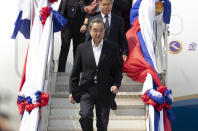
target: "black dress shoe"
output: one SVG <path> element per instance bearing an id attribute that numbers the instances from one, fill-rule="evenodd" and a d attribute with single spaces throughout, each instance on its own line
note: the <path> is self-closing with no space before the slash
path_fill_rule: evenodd
<path id="1" fill-rule="evenodd" d="M 114 101 L 112 105 L 111 104 L 111 109 L 114 110 L 118 109 L 117 108 L 117 105 L 115 101 Z"/>

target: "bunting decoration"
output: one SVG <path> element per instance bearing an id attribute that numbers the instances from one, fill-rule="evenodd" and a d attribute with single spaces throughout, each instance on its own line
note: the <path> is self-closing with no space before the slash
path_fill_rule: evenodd
<path id="1" fill-rule="evenodd" d="M 45 25 L 45 23 L 48 17 L 49 16 L 52 9 L 51 7 L 47 6 L 48 7 L 43 7 L 41 10 L 40 14 L 40 18 L 42 25 Z"/>
<path id="2" fill-rule="evenodd" d="M 22 118 L 21 120 L 20 131 L 34 131 L 38 130 L 39 124 L 39 118 L 41 118 L 41 108 L 48 105 L 49 98 L 49 94 L 44 92 L 46 68 L 47 63 L 48 63 L 51 50 L 53 50 L 53 33 L 62 30 L 65 25 L 67 21 L 61 14 L 56 11 L 52 9 L 51 5 L 58 0 L 49 0 L 51 1 L 45 0 L 37 1 L 39 3 L 33 3 L 36 1 L 29 0 L 19 0 L 22 6 L 15 24 L 15 28 L 12 37 L 14 40 L 20 31 L 26 39 L 30 39 L 28 46 L 24 65 L 23 69 L 21 82 L 19 90 L 19 94 L 17 100 L 17 105 Z M 23 30 L 28 29 L 28 32 Z M 23 22 L 27 20 L 29 22 Z M 30 28 L 30 23 L 31 25 L 31 31 Z"/>
<path id="3" fill-rule="evenodd" d="M 171 90 L 168 90 L 167 87 L 162 86 L 160 87 L 156 90 L 152 89 L 147 90 L 142 96 L 142 99 L 145 104 L 150 104 L 154 106 L 157 111 L 162 111 L 162 109 L 169 109 L 170 111 L 172 102 Z"/>
<path id="4" fill-rule="evenodd" d="M 129 54 L 127 62 L 123 65 L 123 71 L 133 80 L 138 82 L 143 83 L 142 97 L 142 101 L 148 106 L 148 112 L 145 114 L 148 114 L 147 121 L 147 131 L 171 131 L 171 126 L 169 120 L 173 120 L 176 118 L 171 110 L 172 98 L 172 94 L 171 90 L 167 89 L 167 87 L 162 85 L 162 84 L 157 71 L 156 68 L 157 67 L 156 62 L 153 38 L 153 23 L 155 16 L 155 1 L 151 0 L 137 0 L 131 9 L 130 18 L 131 27 L 126 34 L 128 42 L 128 48 Z M 171 18 L 167 15 L 166 18 Z M 170 14 L 168 13 L 162 13 L 164 14 Z M 163 10 L 164 12 L 167 10 Z"/>
<path id="5" fill-rule="evenodd" d="M 26 39 L 30 39 L 30 31 L 31 19 L 33 20 L 34 15 L 35 13 L 33 8 L 34 8 L 31 0 L 24 0 L 20 3 L 24 3 L 22 5 L 15 23 L 15 27 L 13 33 L 11 37 L 13 39 L 15 39 L 18 33 L 20 31 L 25 38 Z M 57 11 L 53 10 L 53 8 L 49 6 L 45 6 L 47 7 L 43 7 L 40 11 L 40 18 L 42 25 L 44 25 L 47 18 L 50 14 L 51 12 L 53 15 L 53 32 L 56 32 L 61 31 L 67 22 L 67 19 L 63 16 Z M 57 0 L 49 0 L 49 1 L 51 4 L 55 2 L 57 2 Z"/>
<path id="6" fill-rule="evenodd" d="M 50 3 L 53 3 L 59 1 L 57 0 L 49 0 Z"/>
<path id="7" fill-rule="evenodd" d="M 49 100 L 49 94 L 45 93 L 46 92 L 37 91 L 32 97 L 28 96 L 29 97 L 25 97 L 25 95 L 23 94 L 18 95 L 17 104 L 19 111 L 20 114 L 22 115 L 25 109 L 28 113 L 31 113 L 32 110 L 37 107 L 42 107 L 47 105 Z"/>
<path id="8" fill-rule="evenodd" d="M 15 27 L 13 33 L 11 37 L 13 39 L 15 39 L 19 31 L 20 32 L 21 32 L 26 39 L 29 39 L 30 37 L 30 26 L 31 16 L 33 12 L 33 3 L 32 5 L 31 0 L 21 0 L 21 3 L 23 4 L 21 4 L 19 13 L 15 23 Z"/>

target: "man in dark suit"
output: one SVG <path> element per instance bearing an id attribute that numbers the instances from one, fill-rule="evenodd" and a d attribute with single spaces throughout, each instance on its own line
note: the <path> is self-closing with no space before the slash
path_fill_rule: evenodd
<path id="1" fill-rule="evenodd" d="M 112 11 L 112 13 L 113 13 L 120 16 L 124 19 L 124 27 L 126 33 L 130 27 L 130 22 L 129 18 L 130 14 L 130 8 L 131 10 L 133 0 L 114 0 Z"/>
<path id="2" fill-rule="evenodd" d="M 112 0 L 100 0 L 99 3 L 100 8 L 101 12 L 101 14 L 95 16 L 89 19 L 90 22 L 92 19 L 99 18 L 103 19 L 103 20 L 105 24 L 105 34 L 104 39 L 107 39 L 111 41 L 119 48 L 119 52 L 121 61 L 121 63 L 126 62 L 128 54 L 128 46 L 124 29 L 124 26 L 123 19 L 119 16 L 112 13 L 111 13 L 113 2 Z M 116 110 L 117 108 L 117 106 L 115 100 L 114 100 L 113 104 L 111 108 L 111 109 Z M 86 34 L 86 41 L 91 39 L 90 33 L 88 31 Z"/>
<path id="3" fill-rule="evenodd" d="M 62 42 L 61 49 L 59 57 L 58 70 L 58 72 L 65 72 L 65 68 L 68 54 L 70 46 L 71 39 L 73 39 L 73 56 L 75 57 L 76 50 L 78 45 L 83 42 L 84 42 L 85 38 L 85 35 L 81 33 L 80 34 L 80 29 L 83 24 L 84 20 L 84 14 L 81 12 L 79 2 L 81 0 L 61 0 L 61 2 L 58 10 L 68 21 L 66 25 L 62 31 L 61 32 L 61 38 Z"/>
<path id="4" fill-rule="evenodd" d="M 109 119 L 110 107 L 112 103 L 113 95 L 117 93 L 121 83 L 122 77 L 121 63 L 120 63 L 118 51 L 117 47 L 108 40 L 103 40 L 105 30 L 103 21 L 99 17 L 90 22 L 89 29 L 92 39 L 91 41 L 88 41 L 78 46 L 76 54 L 75 62 L 74 63 L 73 68 L 70 79 L 70 92 L 69 99 L 71 103 L 80 102 L 80 111 L 79 113 L 81 117 L 79 121 L 81 125 L 82 131 L 93 131 L 93 109 L 95 104 L 97 122 L 96 126 L 98 131 L 107 131 L 108 121 Z M 80 77 L 80 72 L 81 74 L 81 80 Z"/>
<path id="5" fill-rule="evenodd" d="M 132 0 L 112 0 L 114 1 L 113 4 L 112 13 L 116 14 L 120 16 L 122 16 L 122 12 L 125 11 L 126 11 L 130 10 L 132 2 Z"/>
<path id="6" fill-rule="evenodd" d="M 132 0 L 111 0 L 113 1 L 113 5 L 112 12 L 120 16 L 121 16 L 121 12 L 124 11 L 130 10 L 132 2 Z M 101 0 L 80 0 L 81 10 L 82 12 L 87 13 L 86 9 L 85 8 L 89 5 L 91 5 L 94 1 L 98 2 Z M 96 11 L 97 13 L 97 9 L 96 7 Z"/>
<path id="7" fill-rule="evenodd" d="M 129 14 L 132 2 L 132 0 L 113 0 L 113 4 L 112 11 L 113 13 L 120 16 L 124 18 L 124 23 L 125 33 L 129 28 L 129 23 L 130 25 L 129 18 Z M 81 10 L 82 12 L 86 14 L 84 23 L 81 28 L 82 28 L 82 32 L 85 32 L 87 28 L 88 22 L 88 18 L 92 17 L 96 15 L 100 14 L 99 1 L 100 0 L 80 0 Z"/>

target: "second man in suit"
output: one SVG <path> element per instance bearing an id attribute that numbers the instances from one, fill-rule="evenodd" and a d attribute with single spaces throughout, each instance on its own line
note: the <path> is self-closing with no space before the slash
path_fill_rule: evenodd
<path id="1" fill-rule="evenodd" d="M 113 42 L 120 50 L 120 52 L 119 52 L 121 56 L 123 61 L 125 62 L 127 58 L 128 54 L 128 44 L 127 42 L 125 33 L 124 28 L 124 24 L 123 19 L 119 16 L 112 13 L 113 0 L 99 0 L 99 5 L 101 12 L 101 14 L 95 16 L 89 19 L 90 22 L 92 19 L 99 18 L 103 19 L 103 21 L 105 24 L 105 34 L 104 39 L 107 39 Z M 90 34 L 87 30 L 86 36 L 86 40 L 90 40 L 91 38 Z"/>

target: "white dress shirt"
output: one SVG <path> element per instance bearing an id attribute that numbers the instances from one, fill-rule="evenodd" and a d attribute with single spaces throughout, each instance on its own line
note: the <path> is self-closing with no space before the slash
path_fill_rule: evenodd
<path id="1" fill-rule="evenodd" d="M 111 18 L 111 11 L 108 15 L 109 26 L 110 28 Z M 101 13 L 104 24 L 106 20 L 105 15 L 106 14 Z"/>
<path id="2" fill-rule="evenodd" d="M 99 61 L 102 49 L 103 45 L 103 40 L 99 43 L 98 47 L 95 46 L 93 41 L 92 39 L 92 44 L 93 52 L 95 60 L 96 66 L 98 66 Z"/>

